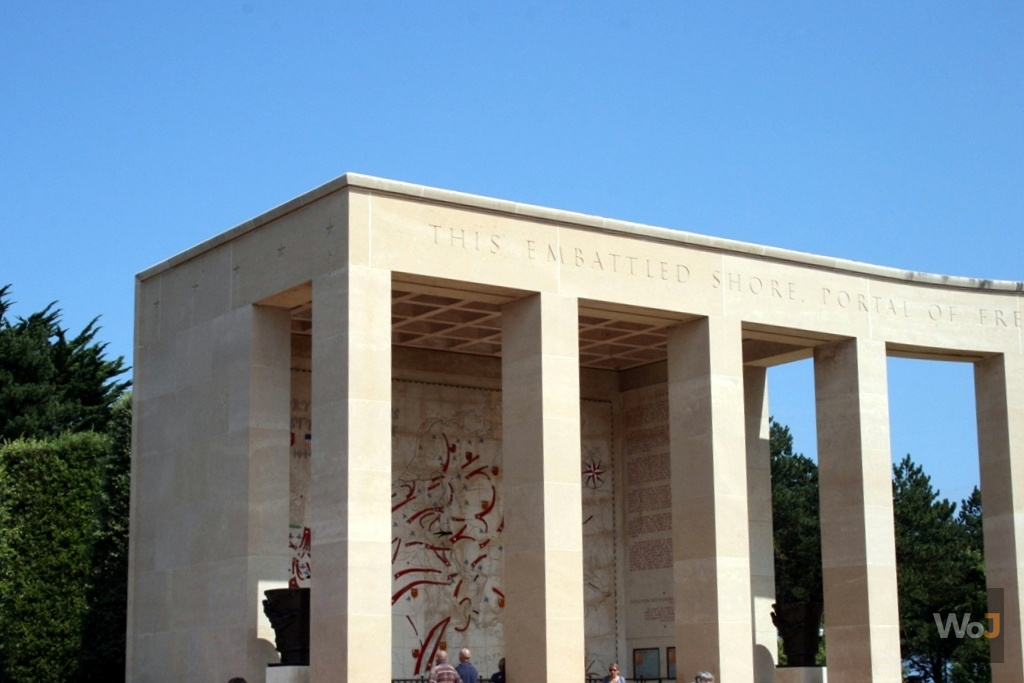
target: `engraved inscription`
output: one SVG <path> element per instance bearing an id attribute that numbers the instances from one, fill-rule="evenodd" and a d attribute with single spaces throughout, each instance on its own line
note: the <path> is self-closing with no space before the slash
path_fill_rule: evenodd
<path id="1" fill-rule="evenodd" d="M 605 272 L 641 277 L 649 279 L 679 283 L 687 283 L 690 278 L 690 270 L 685 264 L 661 261 L 625 254 L 587 250 L 577 247 L 567 247 L 551 245 L 541 245 L 533 240 L 526 240 L 527 255 L 530 260 L 544 260 L 581 268 L 588 268 Z"/>
<path id="2" fill-rule="evenodd" d="M 1005 311 L 997 309 L 979 309 L 979 324 L 985 326 L 1021 328 L 1022 320 L 1022 315 L 1020 311 Z"/>
<path id="3" fill-rule="evenodd" d="M 715 269 L 712 273 L 712 285 L 714 289 L 725 288 L 729 291 L 769 296 L 773 298 L 792 300 L 797 300 L 796 283 L 789 281 L 780 281 L 776 279 L 766 279 L 756 276 L 746 276 L 742 273 L 732 272 L 723 273 Z"/>
<path id="4" fill-rule="evenodd" d="M 941 302 L 916 302 L 894 297 L 830 287 L 801 285 L 799 281 L 774 278 L 754 272 L 716 269 L 700 272 L 687 263 L 615 251 L 605 251 L 566 244 L 550 244 L 528 238 L 517 244 L 506 244 L 507 235 L 487 231 L 429 224 L 433 245 L 481 255 L 496 255 L 500 253 L 525 254 L 526 259 L 672 285 L 688 284 L 702 281 L 725 295 L 741 297 L 756 297 L 811 306 L 815 305 L 849 314 L 920 320 L 938 324 L 967 324 L 996 329 L 1021 329 L 1024 324 L 1022 310 L 992 308 L 965 309 Z"/>
<path id="5" fill-rule="evenodd" d="M 497 234 L 485 234 L 479 231 L 453 228 L 446 228 L 440 225 L 432 224 L 434 239 L 434 244 L 455 248 L 459 248 L 469 251 L 482 252 L 497 254 L 501 248 L 500 240 L 501 236 Z"/>
<path id="6" fill-rule="evenodd" d="M 653 487 L 648 487 L 630 492 L 627 503 L 627 513 L 633 515 L 643 515 L 652 511 L 665 509 L 671 507 L 671 494 L 669 485 L 664 485 Z"/>
<path id="7" fill-rule="evenodd" d="M 628 533 L 632 536 L 667 531 L 671 529 L 671 512 L 641 517 L 629 517 L 627 525 Z"/>
<path id="8" fill-rule="evenodd" d="M 642 617 L 644 621 L 666 624 L 674 623 L 675 612 L 673 597 L 660 597 L 658 598 L 649 598 L 633 599 L 629 601 L 631 606 L 642 607 Z"/>
<path id="9" fill-rule="evenodd" d="M 629 570 L 634 571 L 641 571 L 668 568 L 672 566 L 672 546 L 670 537 L 633 542 L 629 548 Z"/>
<path id="10" fill-rule="evenodd" d="M 625 476 L 628 492 L 625 500 L 628 562 L 630 570 L 645 571 L 671 567 L 672 542 L 671 533 L 672 522 L 667 391 L 662 386 L 649 388 L 633 393 L 627 398 L 623 407 L 624 413 Z"/>
<path id="11" fill-rule="evenodd" d="M 674 605 L 662 605 L 664 606 L 649 607 L 644 610 L 644 619 L 647 621 L 655 621 L 665 623 L 670 623 L 674 622 Z"/>
<path id="12" fill-rule="evenodd" d="M 670 475 L 668 454 L 666 453 L 634 458 L 630 460 L 627 466 L 627 485 L 632 486 L 649 483 L 655 481 L 667 480 Z M 667 430 L 660 429 L 659 440 L 664 446 L 668 446 L 668 439 Z"/>

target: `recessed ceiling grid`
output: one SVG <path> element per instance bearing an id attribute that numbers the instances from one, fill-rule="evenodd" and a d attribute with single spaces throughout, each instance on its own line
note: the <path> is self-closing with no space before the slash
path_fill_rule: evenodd
<path id="1" fill-rule="evenodd" d="M 500 356 L 501 342 L 500 305 L 468 299 L 432 294 L 392 290 L 392 341 L 396 345 L 492 356 Z"/>
<path id="2" fill-rule="evenodd" d="M 394 345 L 443 350 L 499 357 L 501 352 L 500 305 L 466 298 L 394 289 L 392 295 L 392 337 Z M 580 361 L 583 367 L 621 370 L 663 360 L 666 355 L 666 336 L 669 325 L 607 318 L 591 315 L 581 315 L 579 319 Z"/>
<path id="3" fill-rule="evenodd" d="M 466 297 L 400 289 L 392 289 L 392 343 L 397 346 L 456 352 L 495 357 L 501 356 L 501 304 L 476 300 Z M 648 322 L 605 317 L 588 313 L 579 315 L 580 364 L 584 367 L 601 369 L 622 370 L 664 360 L 667 354 L 667 331 L 672 324 L 665 321 Z M 301 334 L 310 334 L 312 327 L 312 304 L 307 302 L 292 308 L 292 331 Z"/>
<path id="4" fill-rule="evenodd" d="M 510 297 L 491 297 L 490 302 L 474 298 L 472 293 L 451 289 L 424 291 L 412 285 L 408 288 L 392 288 L 392 343 L 396 346 L 453 352 L 501 358 L 501 307 Z M 667 338 L 669 329 L 680 322 L 642 313 L 637 310 L 616 311 L 582 307 L 578 319 L 580 365 L 589 369 L 626 370 L 665 360 L 667 356 Z M 744 334 L 744 360 L 749 364 L 767 366 L 809 356 L 812 348 L 829 338 L 796 338 L 776 329 L 751 324 Z M 307 293 L 277 303 L 291 306 L 293 334 L 311 335 L 312 327 L 312 306 Z"/>
<path id="5" fill-rule="evenodd" d="M 582 314 L 579 319 L 580 359 L 581 365 L 585 367 L 620 370 L 644 365 L 665 359 L 667 355 L 667 332 L 669 325 L 657 324 L 629 320 L 611 319 Z"/>

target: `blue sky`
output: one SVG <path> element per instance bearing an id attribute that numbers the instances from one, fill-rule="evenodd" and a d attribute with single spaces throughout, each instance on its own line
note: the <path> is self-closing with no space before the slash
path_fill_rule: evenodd
<path id="1" fill-rule="evenodd" d="M 135 273 L 347 171 L 912 270 L 1024 281 L 1019 245 L 1024 224 L 1024 4 L 1019 2 L 783 3 L 650 2 L 646 3 L 272 2 L 254 0 L 233 3 L 5 2 L 0 8 L 0 284 L 13 284 L 14 314 L 29 314 L 56 299 L 74 331 L 99 314 L 110 352 L 130 358 Z M 972 372 L 967 365 L 890 362 L 893 454 L 922 461 L 944 495 L 959 501 L 977 480 Z M 793 429 L 798 451 L 815 453 L 810 363 L 772 373 L 775 416 Z"/>

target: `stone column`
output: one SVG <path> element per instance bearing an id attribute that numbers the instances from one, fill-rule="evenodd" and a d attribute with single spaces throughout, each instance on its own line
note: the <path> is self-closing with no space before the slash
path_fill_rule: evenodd
<path id="1" fill-rule="evenodd" d="M 262 588 L 287 582 L 288 483 L 290 323 L 288 310 L 257 306 L 244 306 L 148 340 L 136 353 L 135 442 L 133 449 L 131 539 L 132 565 L 127 680 L 187 680 L 203 674 L 225 680 L 232 676 L 259 677 L 276 655 L 272 640 L 258 638 Z"/>
<path id="2" fill-rule="evenodd" d="M 814 355 L 817 420 L 825 622 L 828 656 L 828 676 L 830 683 L 900 683 L 901 672 L 892 491 L 885 343 L 854 338 L 817 347 Z"/>
<path id="3" fill-rule="evenodd" d="M 778 633 L 771 616 L 775 595 L 774 556 L 771 478 L 770 432 L 767 368 L 747 366 L 744 370 L 744 387 L 746 427 L 747 483 L 749 515 L 749 531 L 755 683 L 773 683 L 778 657 Z"/>
<path id="4" fill-rule="evenodd" d="M 238 317 L 249 317 L 251 336 L 241 343 L 249 347 L 247 363 L 239 364 L 229 371 L 238 379 L 249 384 L 248 400 L 234 401 L 229 409 L 229 431 L 239 433 L 248 443 L 247 521 L 248 557 L 246 601 L 258 623 L 263 621 L 263 590 L 286 586 L 289 568 L 288 526 L 290 494 L 290 462 L 289 453 L 290 421 L 290 377 L 291 351 L 290 313 L 287 309 L 254 306 L 238 311 Z M 250 667 L 254 661 L 261 672 L 276 656 L 272 631 L 268 632 L 265 627 L 256 629 L 259 640 L 248 638 Z M 224 645 L 215 638 L 203 643 L 212 661 L 224 660 Z M 224 358 L 213 360 L 216 366 L 223 361 L 226 369 L 236 364 L 227 353 Z M 210 484 L 217 490 L 227 482 L 213 474 Z M 244 395 L 237 384 L 232 383 L 232 396 Z M 226 629 L 235 626 L 227 619 L 220 626 Z M 212 524 L 212 528 L 225 529 L 222 525 Z"/>
<path id="5" fill-rule="evenodd" d="M 753 681 L 751 602 L 743 378 L 740 325 L 735 321 L 705 318 L 673 328 L 668 337 L 668 381 L 673 541 L 673 566 L 677 668 L 682 676 L 705 668 L 724 681 Z"/>
<path id="6" fill-rule="evenodd" d="M 1019 355 L 988 358 L 975 364 L 975 381 L 986 570 L 990 613 L 999 609 L 995 597 L 1002 591 L 1002 611 L 999 637 L 991 641 L 993 683 L 1008 683 L 1024 680 L 1024 639 L 1021 626 L 1024 603 L 1021 593 L 1021 574 L 1024 568 L 1024 528 L 1018 528 L 1018 522 L 1024 521 L 1024 462 L 1016 462 L 1024 458 L 1024 359 Z M 986 626 L 991 629 L 991 622 L 985 621 Z"/>
<path id="7" fill-rule="evenodd" d="M 502 391 L 504 487 L 504 578 L 507 594 L 503 625 L 509 676 L 512 680 L 535 681 L 582 680 L 585 670 L 582 539 L 581 449 L 577 299 L 550 294 L 536 294 L 505 306 L 502 316 Z"/>
<path id="8" fill-rule="evenodd" d="M 312 560 L 311 599 L 311 679 L 320 682 L 376 681 L 390 679 L 391 645 L 391 405 L 390 272 L 352 264 L 313 281 L 312 465 L 311 506 Z"/>

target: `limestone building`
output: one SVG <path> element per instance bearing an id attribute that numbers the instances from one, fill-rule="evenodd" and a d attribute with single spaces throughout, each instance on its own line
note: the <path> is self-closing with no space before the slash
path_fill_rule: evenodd
<path id="1" fill-rule="evenodd" d="M 706 668 L 728 683 L 784 680 L 776 671 L 769 468 L 767 367 L 813 357 L 817 421 L 829 682 L 901 681 L 891 490 L 886 358 L 893 355 L 974 365 L 988 583 L 1004 595 L 997 682 L 1024 681 L 1021 584 L 1024 543 L 1015 525 L 1024 518 L 1024 374 L 1021 284 L 925 275 L 349 174 L 137 275 L 128 680 L 136 681 L 284 680 L 261 604 L 264 590 L 289 585 L 311 587 L 311 662 L 289 680 L 372 682 L 423 676 L 437 650 L 471 647 L 477 667 L 488 677 L 502 656 L 516 681 L 581 681 L 618 660 L 629 679 L 644 675 L 689 677 Z"/>

